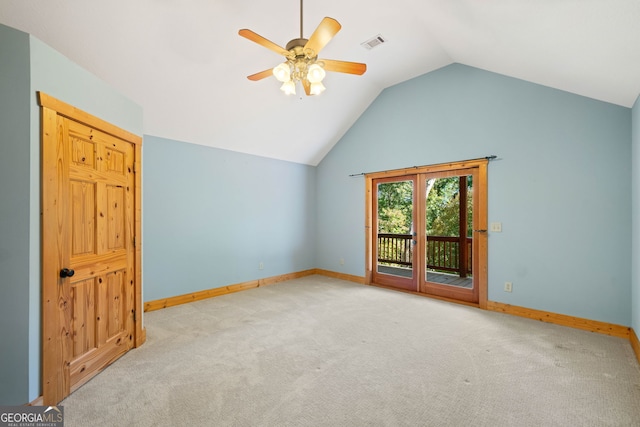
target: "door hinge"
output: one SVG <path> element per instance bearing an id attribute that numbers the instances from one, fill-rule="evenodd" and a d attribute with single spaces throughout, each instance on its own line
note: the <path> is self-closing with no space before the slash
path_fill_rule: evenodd
<path id="1" fill-rule="evenodd" d="M 136 240 L 136 236 L 133 236 L 133 247 L 135 248 L 137 244 Z"/>
<path id="2" fill-rule="evenodd" d="M 135 322 L 137 321 L 136 310 L 133 310 L 133 321 Z"/>
<path id="3" fill-rule="evenodd" d="M 138 163 L 134 162 L 133 165 L 133 172 L 136 173 L 137 173 L 137 168 L 136 164 Z"/>

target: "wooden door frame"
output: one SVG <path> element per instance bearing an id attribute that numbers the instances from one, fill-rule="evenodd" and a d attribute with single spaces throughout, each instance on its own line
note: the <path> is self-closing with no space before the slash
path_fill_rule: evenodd
<path id="1" fill-rule="evenodd" d="M 474 257 L 478 257 L 478 271 L 474 271 L 474 275 L 478 274 L 478 304 L 472 304 L 484 309 L 487 309 L 488 289 L 488 252 L 487 213 L 488 209 L 487 172 L 488 158 L 470 160 L 399 169 L 365 174 L 365 283 L 371 285 L 373 281 L 374 256 L 373 251 L 375 247 L 373 240 L 374 213 L 372 204 L 373 198 L 373 179 L 397 177 L 409 175 L 448 172 L 448 171 L 474 168 L 478 170 L 478 182 L 473 185 L 477 187 L 477 200 L 473 200 L 477 205 L 477 220 L 474 226 Z M 485 230 L 480 233 L 476 230 Z"/>
<path id="2" fill-rule="evenodd" d="M 57 318 L 59 312 L 56 289 L 59 284 L 59 270 L 63 265 L 62 260 L 53 258 L 50 254 L 63 252 L 58 250 L 65 243 L 59 241 L 59 226 L 48 219 L 60 214 L 69 202 L 58 198 L 61 193 L 59 186 L 60 163 L 64 166 L 65 159 L 61 157 L 56 165 L 48 165 L 41 160 L 41 205 L 42 285 L 42 392 L 44 405 L 57 404 L 64 396 L 64 390 L 70 386 L 65 384 L 64 373 L 58 368 L 62 363 L 58 349 L 62 347 L 62 335 L 69 332 L 58 329 L 60 321 L 50 321 Z M 142 299 L 141 188 L 141 158 L 142 138 L 41 92 L 37 92 L 38 102 L 41 107 L 41 158 L 55 158 L 58 140 L 57 116 L 62 116 L 116 137 L 134 145 L 134 174 L 135 178 L 133 203 L 134 227 L 133 233 L 134 261 L 134 328 L 133 347 L 139 347 L 146 341 L 146 332 L 142 323 Z"/>

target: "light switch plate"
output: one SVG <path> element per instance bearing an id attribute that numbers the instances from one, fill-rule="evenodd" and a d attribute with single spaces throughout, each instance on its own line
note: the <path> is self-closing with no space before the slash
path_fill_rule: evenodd
<path id="1" fill-rule="evenodd" d="M 502 226 L 500 222 L 492 222 L 490 225 L 490 231 L 493 232 L 501 232 L 502 230 Z"/>

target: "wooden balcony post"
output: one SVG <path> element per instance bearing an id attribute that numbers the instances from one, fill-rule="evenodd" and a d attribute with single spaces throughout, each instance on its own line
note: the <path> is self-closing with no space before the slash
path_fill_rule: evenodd
<path id="1" fill-rule="evenodd" d="M 460 176 L 459 179 L 459 276 L 463 278 L 467 277 L 468 264 L 467 239 L 467 176 Z"/>

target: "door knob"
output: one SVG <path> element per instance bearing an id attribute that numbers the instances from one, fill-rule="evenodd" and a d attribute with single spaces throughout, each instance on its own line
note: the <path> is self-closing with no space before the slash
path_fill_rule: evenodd
<path id="1" fill-rule="evenodd" d="M 61 278 L 63 278 L 72 277 L 75 273 L 76 272 L 72 269 L 64 268 L 62 269 L 61 269 L 59 274 Z"/>

